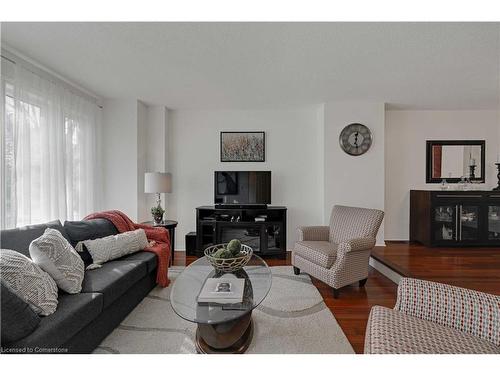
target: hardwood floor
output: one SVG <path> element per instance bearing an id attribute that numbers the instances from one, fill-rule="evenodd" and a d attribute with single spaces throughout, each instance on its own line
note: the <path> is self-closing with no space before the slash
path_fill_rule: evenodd
<path id="1" fill-rule="evenodd" d="M 388 242 L 386 247 L 376 247 L 372 252 L 372 257 L 382 262 L 397 272 L 405 276 L 435 281 L 481 291 L 493 294 L 500 295 L 500 249 L 496 247 L 480 248 L 476 247 L 466 248 L 430 248 L 419 244 L 409 243 Z"/>
<path id="2" fill-rule="evenodd" d="M 365 287 L 361 288 L 356 285 L 343 288 L 340 291 L 340 299 L 333 299 L 332 288 L 320 281 L 313 279 L 313 283 L 318 289 L 328 307 L 333 313 L 356 353 L 363 353 L 365 328 L 371 307 L 375 305 L 380 305 L 392 308 L 395 305 L 397 285 L 376 270 L 371 269 L 369 277 Z M 186 266 L 198 258 L 195 257 L 187 257 L 181 252 L 176 252 L 175 257 L 174 265 Z M 265 258 L 269 266 L 291 265 L 290 253 L 286 260 L 270 258 Z"/>

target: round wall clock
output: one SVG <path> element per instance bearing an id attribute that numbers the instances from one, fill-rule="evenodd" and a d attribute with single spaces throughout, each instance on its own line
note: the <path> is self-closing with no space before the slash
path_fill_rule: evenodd
<path id="1" fill-rule="evenodd" d="M 346 126 L 341 132 L 339 138 L 340 145 L 343 150 L 348 154 L 354 156 L 358 156 L 363 154 L 368 151 L 368 150 L 372 144 L 372 136 L 371 132 L 369 128 L 362 124 L 357 123 L 353 123 Z"/>

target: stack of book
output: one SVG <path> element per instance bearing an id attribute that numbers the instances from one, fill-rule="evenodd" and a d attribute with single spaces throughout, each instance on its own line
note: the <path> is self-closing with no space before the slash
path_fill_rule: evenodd
<path id="1" fill-rule="evenodd" d="M 243 295 L 245 283 L 245 279 L 233 278 L 208 278 L 205 283 L 198 297 L 198 303 L 203 304 L 234 304 L 243 302 Z"/>
<path id="2" fill-rule="evenodd" d="M 255 222 L 265 222 L 267 219 L 267 215 L 266 215 L 262 214 L 264 215 L 259 215 L 255 217 Z"/>

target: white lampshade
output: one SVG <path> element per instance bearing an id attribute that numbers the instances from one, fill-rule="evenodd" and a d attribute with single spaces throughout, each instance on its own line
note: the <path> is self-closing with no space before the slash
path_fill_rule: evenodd
<path id="1" fill-rule="evenodd" d="M 169 173 L 153 172 L 145 173 L 145 193 L 171 193 L 171 174 Z"/>

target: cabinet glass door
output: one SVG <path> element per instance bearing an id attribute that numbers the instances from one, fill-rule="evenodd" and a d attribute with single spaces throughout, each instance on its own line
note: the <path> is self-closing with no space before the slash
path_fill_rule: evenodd
<path id="1" fill-rule="evenodd" d="M 487 224 L 488 236 L 488 240 L 499 241 L 500 243 L 500 205 L 489 205 L 488 208 Z"/>
<path id="2" fill-rule="evenodd" d="M 260 226 L 243 226 L 235 225 L 225 224 L 220 227 L 220 233 L 219 237 L 221 243 L 227 243 L 234 239 L 238 239 L 241 243 L 246 245 L 252 247 L 254 252 L 260 252 L 261 232 Z"/>
<path id="3" fill-rule="evenodd" d="M 434 239 L 437 241 L 456 241 L 458 237 L 457 214 L 457 205 L 439 205 L 434 207 L 433 220 L 434 218 L 434 224 L 433 228 L 434 232 Z"/>
<path id="4" fill-rule="evenodd" d="M 470 205 L 464 204 L 466 205 L 460 205 L 459 208 L 460 225 L 458 235 L 458 241 L 475 241 L 479 240 L 480 235 L 479 224 L 479 214 L 480 210 L 478 205 Z"/>
<path id="5" fill-rule="evenodd" d="M 279 225 L 267 225 L 266 228 L 267 251 L 272 252 L 279 252 L 281 249 L 282 244 L 281 243 L 282 238 L 281 233 L 281 226 Z"/>
<path id="6" fill-rule="evenodd" d="M 215 245 L 215 223 L 204 223 L 200 225 L 201 235 L 201 242 L 202 250 L 203 250 L 208 247 L 211 246 Z"/>

